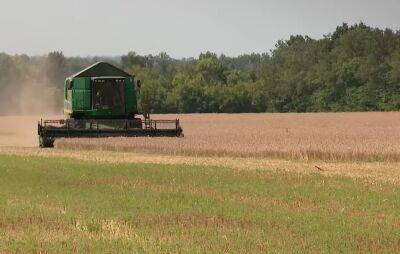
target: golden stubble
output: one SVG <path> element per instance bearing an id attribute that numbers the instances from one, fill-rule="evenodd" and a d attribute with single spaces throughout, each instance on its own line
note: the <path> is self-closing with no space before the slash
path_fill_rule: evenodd
<path id="1" fill-rule="evenodd" d="M 74 150 L 52 149 L 0 147 L 0 154 L 16 155 L 21 156 L 48 157 L 70 158 L 101 163 L 114 163 L 112 164 L 127 163 L 162 164 L 173 165 L 185 165 L 225 167 L 240 170 L 266 170 L 280 172 L 290 172 L 310 174 L 318 173 L 327 176 L 343 176 L 355 178 L 362 178 L 371 183 L 383 181 L 400 184 L 400 162 L 386 161 L 379 162 L 345 161 L 299 160 L 277 159 L 249 157 L 233 157 L 187 156 L 140 153 L 90 150 Z"/>

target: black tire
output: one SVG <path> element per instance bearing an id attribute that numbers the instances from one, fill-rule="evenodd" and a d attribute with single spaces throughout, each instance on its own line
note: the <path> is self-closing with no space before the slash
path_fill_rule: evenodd
<path id="1" fill-rule="evenodd" d="M 143 128 L 141 119 L 139 118 L 134 118 L 133 121 L 129 121 L 129 125 L 128 127 L 130 128 L 141 129 Z"/>
<path id="2" fill-rule="evenodd" d="M 39 136 L 39 147 L 42 148 L 50 148 L 54 147 L 54 139 L 49 137 L 45 137 Z"/>

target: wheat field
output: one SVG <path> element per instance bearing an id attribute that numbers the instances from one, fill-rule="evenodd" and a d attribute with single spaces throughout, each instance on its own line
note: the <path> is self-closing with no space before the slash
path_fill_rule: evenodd
<path id="1" fill-rule="evenodd" d="M 56 147 L 71 149 L 87 149 L 159 153 L 164 154 L 197 156 L 262 157 L 288 158 L 310 160 L 308 159 L 354 160 L 354 159 L 371 161 L 378 160 L 400 161 L 400 113 L 396 112 L 383 113 L 377 112 L 369 112 L 367 113 L 313 113 L 297 114 L 293 113 L 285 114 L 194 114 L 172 115 L 153 115 L 155 119 L 180 118 L 184 130 L 185 138 L 144 138 L 63 139 L 56 141 Z"/>

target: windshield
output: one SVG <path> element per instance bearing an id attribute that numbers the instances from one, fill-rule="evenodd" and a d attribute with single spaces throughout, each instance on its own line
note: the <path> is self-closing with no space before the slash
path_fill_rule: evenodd
<path id="1" fill-rule="evenodd" d="M 94 79 L 92 83 L 92 95 L 93 109 L 106 109 L 104 110 L 119 108 L 124 108 L 125 103 L 124 96 L 124 79 Z"/>

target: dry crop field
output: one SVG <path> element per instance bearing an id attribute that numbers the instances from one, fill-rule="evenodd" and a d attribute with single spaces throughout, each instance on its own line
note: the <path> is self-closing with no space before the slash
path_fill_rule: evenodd
<path id="1" fill-rule="evenodd" d="M 0 146 L 17 147 L 30 147 L 37 146 L 38 142 L 36 127 L 37 129 L 37 122 L 40 117 L 32 116 L 2 116 L 0 119 Z"/>
<path id="2" fill-rule="evenodd" d="M 121 138 L 60 140 L 56 143 L 56 147 L 63 148 L 148 152 L 152 152 L 176 155 L 214 156 L 269 157 L 304 159 L 361 160 L 399 161 L 400 157 L 400 113 L 394 112 L 386 113 L 371 112 L 367 113 L 317 113 L 295 114 L 206 114 L 156 115 L 152 118 L 165 119 L 179 117 L 183 126 L 185 138 Z"/>
<path id="3" fill-rule="evenodd" d="M 323 253 L 328 252 L 357 253 L 397 253 L 400 247 L 400 158 L 399 139 L 400 113 L 324 113 L 320 114 L 205 114 L 179 115 L 185 132 L 185 138 L 121 138 L 58 140 L 56 146 L 63 149 L 37 149 L 36 122 L 40 117 L 0 117 L 0 235 L 0 253 L 244 253 L 264 253 L 272 251 L 287 253 Z M 177 115 L 161 115 L 154 118 L 173 118 Z M 301 160 L 286 160 L 294 157 Z"/>

